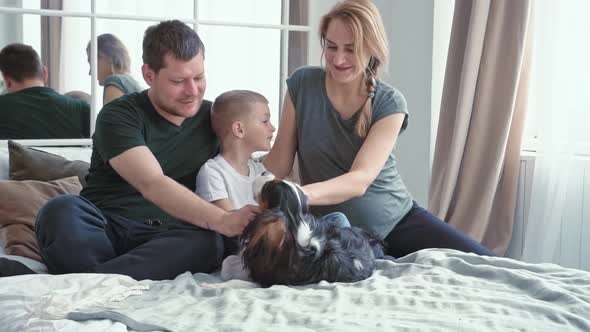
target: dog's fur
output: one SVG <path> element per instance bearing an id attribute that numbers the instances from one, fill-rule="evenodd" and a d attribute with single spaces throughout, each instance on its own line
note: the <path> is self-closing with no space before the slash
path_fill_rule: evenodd
<path id="1" fill-rule="evenodd" d="M 290 182 L 282 180 L 274 180 L 265 183 L 258 197 L 259 205 L 265 210 L 245 228 L 241 238 L 241 253 L 245 268 L 249 271 L 252 280 L 266 287 L 276 284 L 299 285 L 314 283 L 324 280 L 331 282 L 353 282 L 365 279 L 371 275 L 375 266 L 374 259 L 383 257 L 382 242 L 376 237 L 357 227 L 343 228 L 335 225 L 318 222 L 309 211 L 307 198 L 298 186 Z"/>

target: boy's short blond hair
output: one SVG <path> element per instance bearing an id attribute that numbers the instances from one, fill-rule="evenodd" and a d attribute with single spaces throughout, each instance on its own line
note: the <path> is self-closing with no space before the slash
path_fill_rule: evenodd
<path id="1" fill-rule="evenodd" d="M 212 127 L 216 135 L 221 139 L 229 132 L 231 131 L 231 125 L 236 121 L 245 120 L 251 113 L 253 109 L 252 105 L 259 103 L 268 105 L 268 100 L 262 95 L 256 92 L 248 90 L 232 90 L 223 93 L 216 98 L 211 109 L 211 121 Z"/>

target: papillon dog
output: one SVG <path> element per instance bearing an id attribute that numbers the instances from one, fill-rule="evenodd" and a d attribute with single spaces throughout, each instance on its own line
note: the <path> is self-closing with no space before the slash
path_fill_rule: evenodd
<path id="1" fill-rule="evenodd" d="M 382 242 L 375 236 L 357 227 L 344 227 L 319 221 L 310 213 L 307 197 L 298 185 L 285 180 L 270 180 L 273 176 L 263 175 L 254 182 L 253 188 L 259 204 L 264 211 L 253 220 L 245 229 L 240 239 L 241 255 L 245 268 L 249 273 L 251 279 L 266 288 L 275 284 L 298 285 L 316 283 L 322 280 L 330 282 L 355 282 L 370 277 L 375 267 L 375 259 L 384 257 Z"/>

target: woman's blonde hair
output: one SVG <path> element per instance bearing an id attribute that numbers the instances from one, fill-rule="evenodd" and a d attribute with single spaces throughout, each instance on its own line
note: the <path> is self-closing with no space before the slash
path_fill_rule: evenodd
<path id="1" fill-rule="evenodd" d="M 378 71 L 381 65 L 387 63 L 388 56 L 389 52 L 387 38 L 382 19 L 376 6 L 370 0 L 346 0 L 336 4 L 328 13 L 323 16 L 320 22 L 320 38 L 322 49 L 325 50 L 326 40 L 326 35 L 329 24 L 334 19 L 339 19 L 349 26 L 353 35 L 353 50 L 356 57 L 357 67 L 362 68 L 365 63 L 369 63 L 363 72 L 367 88 L 368 96 L 367 100 L 363 106 L 355 127 L 355 133 L 360 137 L 365 137 L 367 134 L 371 125 L 372 113 L 372 107 L 371 102 L 374 96 Z M 366 53 L 369 58 L 366 58 Z"/>
<path id="2" fill-rule="evenodd" d="M 113 73 L 129 73 L 130 71 L 131 60 L 127 49 L 121 40 L 114 35 L 109 33 L 98 35 L 97 40 L 98 55 L 106 57 L 111 63 Z M 90 53 L 90 41 L 87 45 L 86 51 Z"/>

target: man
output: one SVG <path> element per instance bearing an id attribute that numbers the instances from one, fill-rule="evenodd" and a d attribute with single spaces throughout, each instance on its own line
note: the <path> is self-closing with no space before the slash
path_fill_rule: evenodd
<path id="1" fill-rule="evenodd" d="M 43 66 L 37 53 L 33 48 L 27 45 L 15 43 L 6 46 L 0 52 L 0 69 L 6 85 L 7 94 L 0 96 L 0 139 L 37 139 L 60 138 L 82 138 L 90 136 L 90 105 L 82 100 L 67 97 L 60 94 L 45 85 L 47 78 L 47 68 Z"/>
<path id="2" fill-rule="evenodd" d="M 233 253 L 226 245 L 228 238 L 238 235 L 258 211 L 258 207 L 250 206 L 228 213 L 194 195 L 196 173 L 204 162 L 218 153 L 219 145 L 210 124 L 210 101 L 203 101 L 206 84 L 204 70 L 204 47 L 196 32 L 180 21 L 167 21 L 146 29 L 143 42 L 143 76 L 150 88 L 145 91 L 124 96 L 104 106 L 97 119 L 96 130 L 93 136 L 93 151 L 87 183 L 80 196 L 68 195 L 58 197 L 48 202 L 40 211 L 36 223 L 36 231 L 42 255 L 51 273 L 89 272 L 126 274 L 136 279 L 171 279 L 186 271 L 208 273 L 218 268 L 224 256 Z"/>

